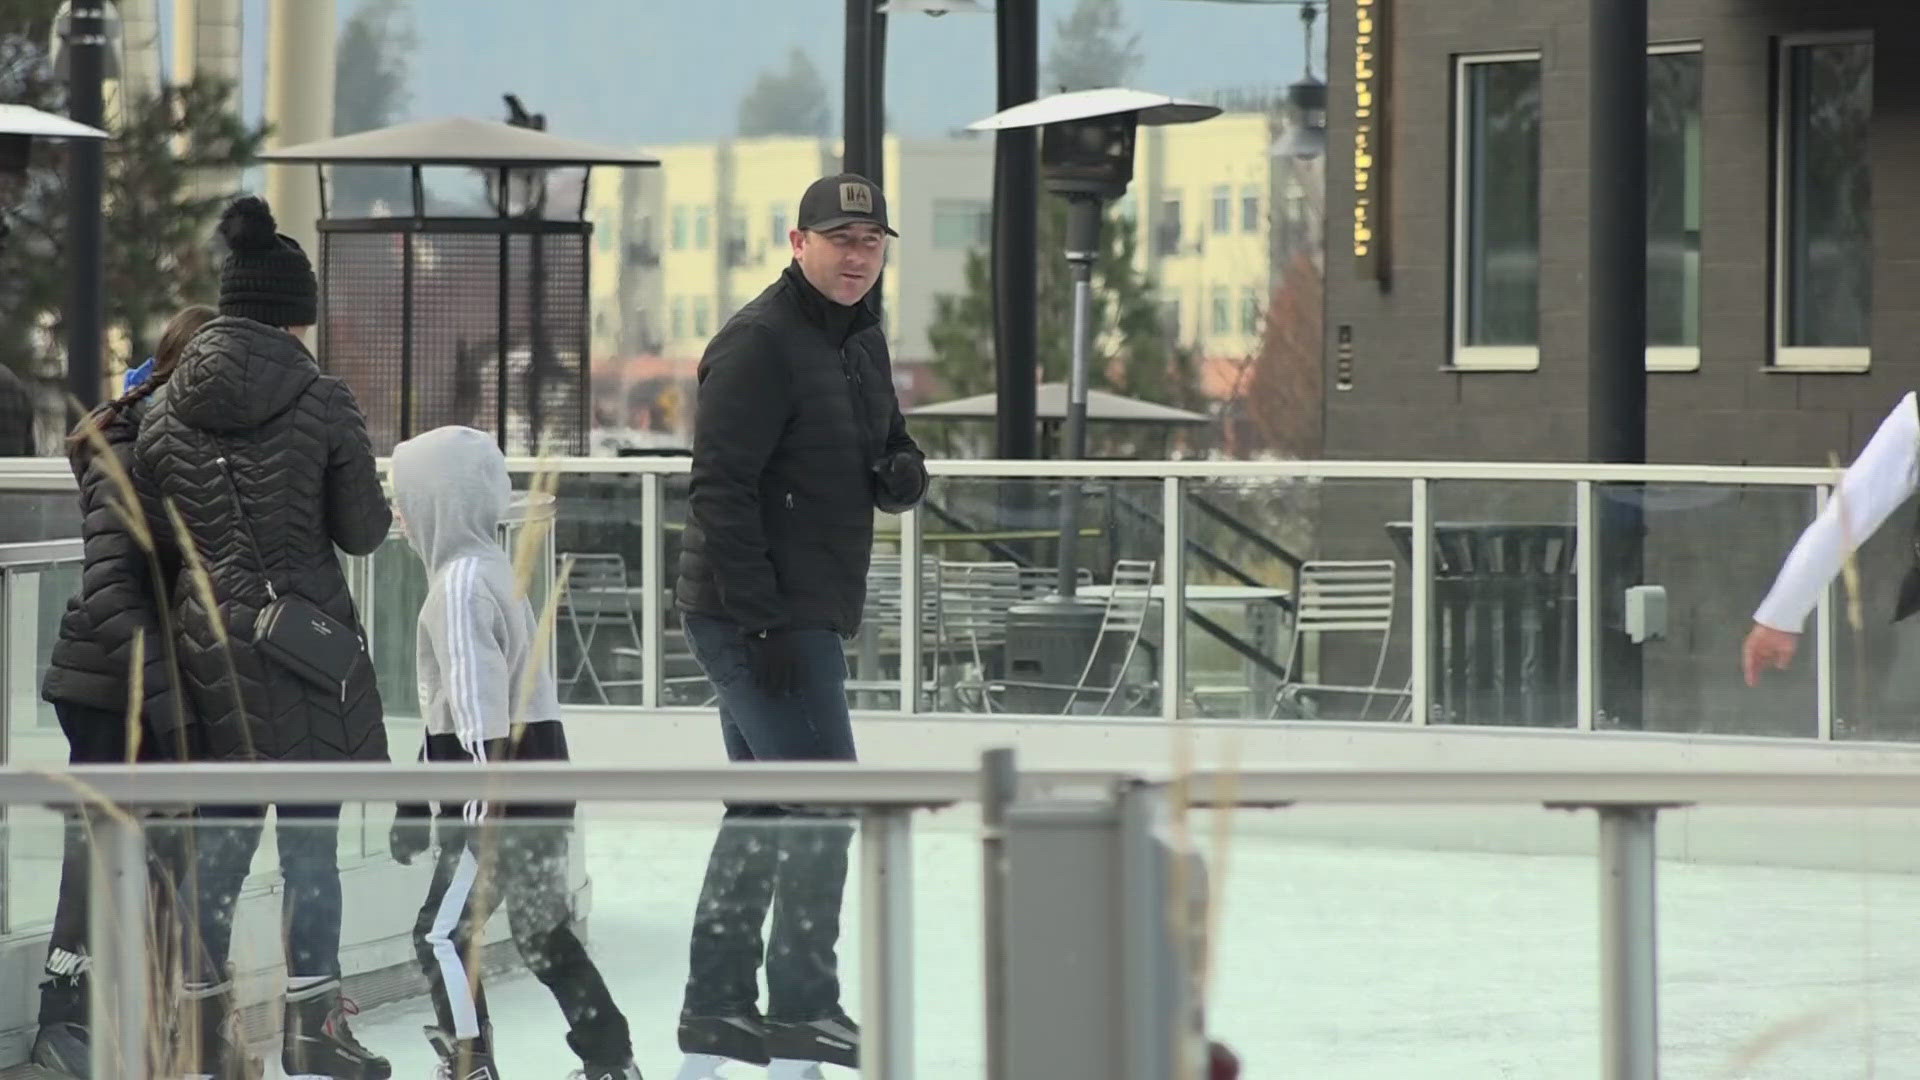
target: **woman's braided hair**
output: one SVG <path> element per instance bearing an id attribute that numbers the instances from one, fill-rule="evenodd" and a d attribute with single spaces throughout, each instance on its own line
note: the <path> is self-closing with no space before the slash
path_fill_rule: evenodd
<path id="1" fill-rule="evenodd" d="M 67 440 L 69 453 L 79 450 L 86 441 L 88 425 L 101 428 L 113 418 L 159 390 L 172 374 L 191 339 L 209 322 L 219 315 L 214 308 L 203 305 L 193 305 L 183 309 L 170 320 L 162 332 L 154 357 L 153 371 L 146 380 L 136 387 L 84 417 Z"/>

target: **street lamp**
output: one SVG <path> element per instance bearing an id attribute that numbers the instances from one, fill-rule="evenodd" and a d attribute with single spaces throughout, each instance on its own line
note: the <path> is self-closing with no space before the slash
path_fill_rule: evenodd
<path id="1" fill-rule="evenodd" d="M 1010 108 L 968 126 L 973 131 L 995 131 L 1038 128 L 1041 132 L 1040 171 L 1046 189 L 1068 201 L 1066 255 L 1073 278 L 1073 336 L 1063 459 L 1076 460 L 1086 457 L 1088 370 L 1094 330 L 1092 323 L 1092 275 L 1098 252 L 1105 204 L 1123 195 L 1132 177 L 1137 127 L 1194 123 L 1219 115 L 1221 108 L 1132 89 L 1108 88 L 1059 94 Z M 1077 586 L 1076 551 L 1078 484 L 1068 483 L 1063 493 L 1057 592 L 1061 600 L 1072 602 Z"/>

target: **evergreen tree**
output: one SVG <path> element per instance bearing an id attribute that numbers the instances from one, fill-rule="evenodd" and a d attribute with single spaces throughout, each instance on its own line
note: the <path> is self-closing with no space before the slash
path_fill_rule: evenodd
<path id="1" fill-rule="evenodd" d="M 827 135 L 832 114 L 825 80 L 804 51 L 796 47 L 791 52 L 785 69 L 762 72 L 739 105 L 738 134 L 743 137 L 782 135 L 823 137 Z"/>
<path id="2" fill-rule="evenodd" d="M 401 121 L 409 103 L 410 59 L 418 43 L 411 17 L 411 0 L 369 0 L 341 28 L 337 51 L 333 132 L 339 136 L 380 129 Z M 411 207 L 411 182 L 406 170 L 398 167 L 336 166 L 332 174 L 330 211 L 337 216 L 359 216 L 371 213 L 378 202 L 395 214 L 405 214 Z"/>

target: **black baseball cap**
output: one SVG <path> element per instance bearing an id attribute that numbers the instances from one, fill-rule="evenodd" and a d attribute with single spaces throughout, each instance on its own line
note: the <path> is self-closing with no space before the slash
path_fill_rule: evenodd
<path id="1" fill-rule="evenodd" d="M 868 223 L 878 226 L 890 236 L 899 236 L 888 224 L 887 207 L 884 194 L 875 183 L 857 174 L 843 173 L 818 179 L 808 187 L 800 202 L 797 227 L 811 232 L 826 232 L 849 224 Z"/>

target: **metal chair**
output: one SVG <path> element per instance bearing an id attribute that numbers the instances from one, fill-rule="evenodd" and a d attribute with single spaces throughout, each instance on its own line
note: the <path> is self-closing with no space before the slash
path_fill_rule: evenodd
<path id="1" fill-rule="evenodd" d="M 1013 562 L 964 562 L 940 561 L 935 568 L 935 677 L 930 688 L 937 698 L 949 657 L 957 657 L 962 670 L 950 685 L 958 702 L 984 712 L 994 710 L 988 690 L 990 657 L 1005 649 L 1008 609 L 1022 601 L 1021 568 Z"/>
<path id="2" fill-rule="evenodd" d="M 1159 685 L 1156 678 L 1137 684 L 1128 683 L 1127 674 L 1137 653 L 1154 599 L 1157 562 L 1153 560 L 1121 560 L 1115 563 L 1112 582 L 1099 629 L 1080 676 L 1072 686 L 997 679 L 989 689 L 998 693 L 1012 687 L 1062 691 L 1067 695 L 1061 713 L 1070 713 L 1081 696 L 1103 694 L 1097 715 L 1105 715 L 1124 690 L 1131 691 L 1129 704 L 1137 704 Z M 1090 684 L 1104 650 L 1113 642 L 1123 650 L 1112 670 L 1112 683 L 1102 685 Z"/>
<path id="3" fill-rule="evenodd" d="M 562 686 L 571 691 L 583 676 L 589 679 L 602 704 L 611 704 L 606 688 L 642 685 L 643 679 L 602 679 L 593 664 L 592 646 L 600 628 L 625 629 L 631 647 L 617 643 L 614 651 L 637 657 L 642 647 L 640 631 L 632 607 L 633 591 L 629 584 L 624 558 L 617 554 L 591 553 L 561 553 L 558 557 L 563 566 L 570 558 L 573 562 L 558 606 L 560 618 L 568 627 L 579 656 L 572 672 L 559 680 Z"/>
<path id="4" fill-rule="evenodd" d="M 1277 690 L 1269 719 L 1278 719 L 1283 709 L 1292 704 L 1303 719 L 1311 694 L 1362 695 L 1365 699 L 1358 719 L 1366 720 L 1375 697 L 1397 698 L 1399 702 L 1385 719 L 1393 721 L 1411 706 L 1410 686 L 1395 689 L 1379 685 L 1392 639 L 1395 604 L 1396 563 L 1389 560 L 1370 561 L 1307 561 L 1297 574 L 1295 618 L 1292 637 L 1286 652 L 1287 681 Z M 1316 683 L 1299 679 L 1305 638 L 1310 634 L 1323 641 L 1327 635 L 1379 635 L 1379 651 L 1372 680 L 1366 685 Z"/>

